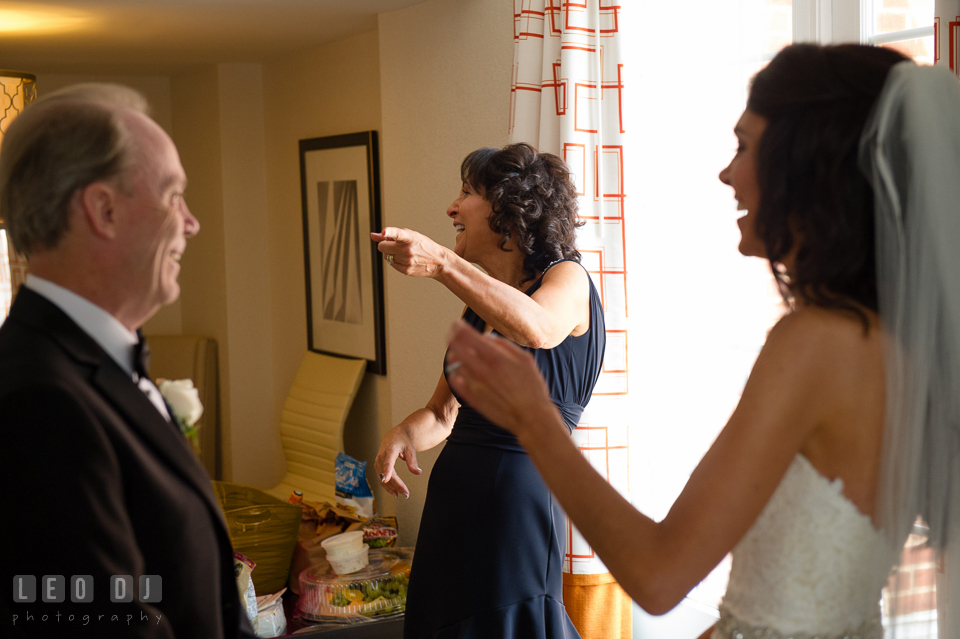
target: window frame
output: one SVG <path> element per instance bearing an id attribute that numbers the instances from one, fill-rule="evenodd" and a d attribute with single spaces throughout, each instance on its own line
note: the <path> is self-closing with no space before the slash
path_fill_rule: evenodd
<path id="1" fill-rule="evenodd" d="M 882 45 L 925 37 L 934 36 L 934 25 L 880 34 L 874 33 L 875 17 L 875 0 L 792 0 L 793 18 L 793 42 L 817 42 L 823 44 L 845 42 L 860 42 L 866 44 Z"/>

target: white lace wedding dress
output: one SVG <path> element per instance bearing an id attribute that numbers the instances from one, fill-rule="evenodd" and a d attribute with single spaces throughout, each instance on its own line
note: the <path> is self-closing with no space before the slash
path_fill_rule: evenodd
<path id="1" fill-rule="evenodd" d="M 721 618 L 710 639 L 881 639 L 883 635 L 880 608 L 881 591 L 886 583 L 888 571 L 878 567 L 877 553 L 890 554 L 889 546 L 880 532 L 843 494 L 842 479 L 831 481 L 819 474 L 805 457 L 798 454 L 760 516 L 734 550 L 730 580 L 721 608 Z"/>

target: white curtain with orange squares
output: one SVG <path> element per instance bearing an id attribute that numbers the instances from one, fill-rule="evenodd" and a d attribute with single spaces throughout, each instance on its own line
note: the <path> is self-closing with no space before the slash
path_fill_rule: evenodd
<path id="1" fill-rule="evenodd" d="M 594 467 L 627 497 L 629 490 L 628 432 L 629 428 L 627 351 L 629 339 L 626 323 L 628 315 L 625 229 L 625 189 L 622 178 L 626 152 L 623 109 L 624 67 L 621 54 L 621 6 L 614 0 L 514 0 L 514 36 L 515 48 L 510 117 L 511 142 L 528 142 L 540 151 L 553 153 L 566 160 L 580 193 L 580 216 L 588 223 L 579 230 L 578 248 L 603 302 L 607 332 L 604 366 L 592 399 L 572 437 Z M 608 576 L 607 569 L 579 533 L 568 523 L 564 595 L 569 614 L 584 637 L 630 637 L 630 600 Z"/>
<path id="2" fill-rule="evenodd" d="M 956 75 L 960 78 L 960 0 L 935 0 L 935 60 L 937 65 L 947 66 Z"/>

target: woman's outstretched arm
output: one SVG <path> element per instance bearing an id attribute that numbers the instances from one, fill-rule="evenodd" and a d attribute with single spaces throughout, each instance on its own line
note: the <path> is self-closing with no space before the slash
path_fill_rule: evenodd
<path id="1" fill-rule="evenodd" d="M 773 330 L 756 363 L 735 413 L 698 466 L 665 519 L 659 523 L 640 513 L 600 476 L 573 445 L 531 356 L 503 340 L 486 338 L 460 322 L 452 329 L 449 359 L 460 363 L 449 380 L 454 390 L 491 420 L 514 432 L 571 519 L 630 596 L 651 613 L 662 614 L 674 607 L 736 545 L 763 509 L 794 457 L 829 407 L 830 383 L 829 339 L 819 339 L 805 318 L 788 316 Z"/>
<path id="2" fill-rule="evenodd" d="M 589 325 L 589 291 L 588 276 L 581 266 L 571 263 L 561 263 L 548 271 L 539 290 L 530 297 L 519 290 L 484 273 L 449 249 L 410 229 L 389 227 L 371 235 L 372 240 L 378 242 L 378 251 L 394 256 L 393 268 L 406 275 L 417 277 L 431 277 L 447 287 L 491 327 L 515 343 L 531 348 L 554 348 L 580 326 Z"/>

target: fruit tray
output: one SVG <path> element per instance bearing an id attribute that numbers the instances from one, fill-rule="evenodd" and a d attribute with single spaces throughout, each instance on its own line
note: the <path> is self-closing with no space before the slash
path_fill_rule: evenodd
<path id="1" fill-rule="evenodd" d="M 370 565 L 360 571 L 338 576 L 326 562 L 309 567 L 302 571 L 299 577 L 300 597 L 297 605 L 298 613 L 310 621 L 352 623 L 401 615 L 405 608 L 408 582 L 413 553 L 413 548 L 385 548 L 369 550 Z"/>

